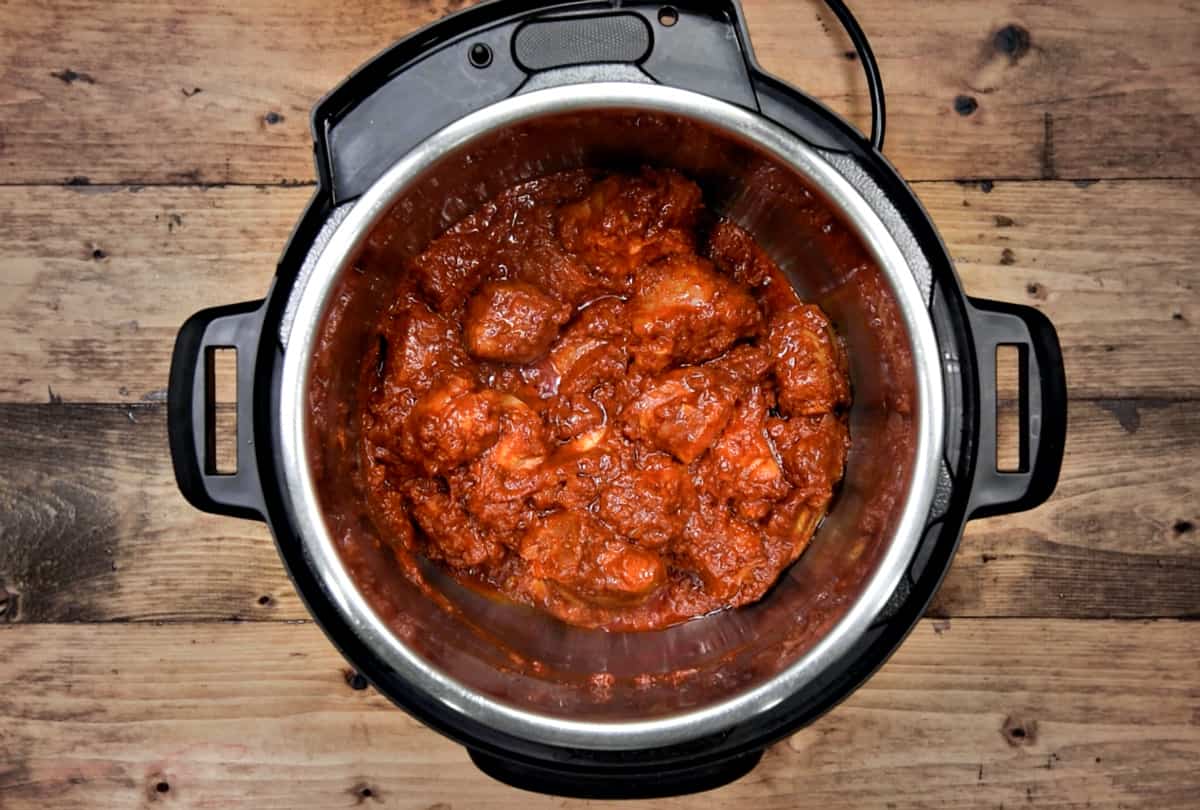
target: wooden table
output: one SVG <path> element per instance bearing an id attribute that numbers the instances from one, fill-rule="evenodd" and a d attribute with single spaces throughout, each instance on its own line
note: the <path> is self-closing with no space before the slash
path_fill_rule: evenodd
<path id="1" fill-rule="evenodd" d="M 314 178 L 306 112 L 323 92 L 388 42 L 460 5 L 423 0 L 275 1 L 12 0 L 0 18 L 0 808 L 126 806 L 160 803 L 199 807 L 560 807 L 571 803 L 506 789 L 471 769 L 462 749 L 415 723 L 357 680 L 304 613 L 263 525 L 199 514 L 177 495 L 165 442 L 165 384 L 174 331 L 194 309 L 261 296 Z M 914 185 L 943 233 L 969 293 L 1039 306 L 1060 329 L 1071 393 L 1069 438 L 1061 482 L 1053 499 L 1035 512 L 973 522 L 932 611 L 891 662 L 840 708 L 772 750 L 752 775 L 703 799 L 718 807 L 1200 807 L 1200 291 L 1200 9 L 1185 0 L 997 3 L 855 0 L 883 65 L 890 105 L 888 154 Z M 813 0 L 747 0 L 754 43 L 765 65 L 864 124 L 868 107 L 849 44 Z"/>

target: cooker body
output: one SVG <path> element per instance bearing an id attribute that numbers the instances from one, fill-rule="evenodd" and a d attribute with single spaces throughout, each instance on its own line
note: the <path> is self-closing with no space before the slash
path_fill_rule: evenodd
<path id="1" fill-rule="evenodd" d="M 180 330 L 170 389 L 172 451 L 180 487 L 200 509 L 268 519 L 297 589 L 336 645 L 378 688 L 428 724 L 467 744 L 483 770 L 509 782 L 573 795 L 664 795 L 715 786 L 752 768 L 764 746 L 833 706 L 883 661 L 920 615 L 946 569 L 967 516 L 1036 505 L 1054 487 L 1065 426 L 1065 393 L 1054 331 L 1034 310 L 966 300 L 930 221 L 885 160 L 816 104 L 795 93 L 784 114 L 782 91 L 761 74 L 756 111 L 637 76 L 616 65 L 582 77 L 551 69 L 512 98 L 487 104 L 400 153 L 380 172 L 371 170 L 380 134 L 335 136 L 328 110 L 345 106 L 336 92 L 317 109 L 318 146 L 346 145 L 318 160 L 323 182 L 284 255 L 274 289 L 264 302 L 200 313 Z M 849 419 L 852 441 L 844 485 L 810 547 L 762 602 L 660 631 L 612 634 L 566 626 L 534 611 L 479 596 L 430 567 L 425 572 L 446 602 L 439 604 L 415 588 L 381 552 L 367 592 L 348 577 L 338 544 L 375 534 L 354 485 L 357 362 L 375 339 L 370 327 L 389 301 L 389 279 L 402 260 L 500 190 L 527 179 L 579 166 L 626 170 L 643 165 L 676 168 L 701 184 L 709 209 L 746 227 L 777 261 L 803 298 L 822 305 L 846 342 L 855 397 Z M 203 358 L 211 347 L 239 347 L 239 473 L 215 476 L 204 458 L 211 429 Z M 1005 474 L 994 470 L 994 350 L 1002 342 L 1023 347 L 1024 471 Z M 817 249 L 820 229 L 840 229 L 851 236 L 846 255 L 830 256 Z M 339 439 L 308 419 L 314 409 L 333 416 Z M 742 62 L 748 78 L 757 71 L 751 58 Z"/>
<path id="2" fill-rule="evenodd" d="M 296 315 L 287 332 L 279 420 L 285 482 L 292 522 L 302 527 L 308 558 L 347 605 L 349 619 L 369 628 L 382 653 L 452 705 L 487 703 L 492 722 L 546 742 L 612 749 L 677 743 L 723 730 L 798 689 L 882 609 L 914 552 L 937 486 L 944 422 L 938 351 L 922 291 L 891 235 L 862 196 L 816 153 L 784 132 L 722 102 L 653 85 L 596 83 L 538 91 L 486 108 L 427 141 L 372 187 L 343 221 L 293 294 Z M 403 579 L 364 511 L 358 473 L 356 398 L 359 362 L 378 344 L 375 326 L 391 298 L 397 268 L 439 233 L 507 187 L 548 173 L 582 167 L 635 170 L 640 165 L 675 168 L 700 183 L 710 210 L 747 228 L 770 251 L 803 298 L 822 305 L 846 343 L 854 395 L 846 476 L 833 508 L 801 559 L 761 603 L 652 632 L 617 633 L 567 626 L 542 613 L 482 596 L 427 568 L 449 610 Z M 377 553 L 371 576 L 392 578 L 364 590 L 347 578 L 341 556 L 348 543 Z M 819 248 L 831 237 L 845 247 L 832 257 Z"/>

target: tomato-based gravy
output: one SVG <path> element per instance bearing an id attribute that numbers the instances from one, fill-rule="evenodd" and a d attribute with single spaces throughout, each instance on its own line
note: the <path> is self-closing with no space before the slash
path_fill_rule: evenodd
<path id="1" fill-rule="evenodd" d="M 843 346 L 822 309 L 801 300 L 780 270 L 746 231 L 706 214 L 700 187 L 679 173 L 646 169 L 633 175 L 572 170 L 510 187 L 395 268 L 393 296 L 361 361 L 357 402 L 356 474 L 381 538 L 401 559 L 426 558 L 464 582 L 534 607 L 575 625 L 628 630 L 654 629 L 759 599 L 802 552 L 829 506 L 849 449 L 845 415 L 851 395 Z"/>

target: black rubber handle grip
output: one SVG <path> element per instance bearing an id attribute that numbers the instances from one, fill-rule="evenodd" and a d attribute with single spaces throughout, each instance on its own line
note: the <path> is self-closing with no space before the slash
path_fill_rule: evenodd
<path id="1" fill-rule="evenodd" d="M 980 426 L 977 461 L 969 512 L 971 518 L 1023 511 L 1038 506 L 1048 498 L 1056 486 L 1062 464 L 1067 424 L 1067 397 L 1064 366 L 1058 337 L 1052 324 L 1042 313 L 1032 307 L 971 298 L 970 314 L 979 379 Z M 1021 465 L 1019 471 L 1000 471 L 996 469 L 997 426 L 996 348 L 1005 345 L 1017 346 L 1020 357 L 1020 419 Z"/>
<path id="2" fill-rule="evenodd" d="M 265 510 L 256 459 L 253 434 L 253 397 L 255 360 L 265 309 L 263 300 L 201 310 L 188 319 L 178 333 L 172 358 L 168 390 L 168 435 L 177 485 L 184 496 L 193 506 L 206 512 L 262 520 Z M 217 474 L 213 457 L 213 416 L 215 408 L 210 359 L 213 349 L 232 348 L 237 351 L 237 471 L 231 474 Z"/>
<path id="3" fill-rule="evenodd" d="M 677 767 L 664 766 L 649 772 L 633 769 L 588 767 L 558 769 L 503 759 L 469 748 L 469 754 L 478 768 L 489 776 L 513 787 L 560 796 L 585 799 L 648 799 L 684 795 L 713 789 L 737 780 L 751 771 L 760 761 L 764 752 L 757 750 L 715 763 Z"/>

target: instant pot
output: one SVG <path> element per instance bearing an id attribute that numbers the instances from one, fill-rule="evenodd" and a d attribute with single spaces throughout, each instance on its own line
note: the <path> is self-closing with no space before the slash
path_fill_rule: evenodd
<path id="1" fill-rule="evenodd" d="M 174 349 L 169 390 L 169 437 L 178 486 L 197 509 L 268 522 L 289 573 L 312 615 L 349 662 L 381 692 L 427 725 L 465 745 L 478 767 L 499 780 L 527 789 L 584 797 L 650 797 L 710 789 L 749 772 L 768 746 L 832 708 L 883 663 L 921 616 L 949 565 L 967 519 L 1033 508 L 1049 496 L 1058 478 L 1066 429 L 1066 394 L 1061 354 L 1054 328 L 1038 310 L 966 297 L 930 218 L 883 154 L 884 99 L 876 62 L 861 31 L 841 2 L 828 3 L 849 33 L 868 76 L 873 112 L 871 135 L 864 137 L 817 102 L 757 67 L 737 2 L 545 2 L 500 0 L 467 9 L 413 34 L 367 63 L 317 105 L 312 118 L 319 185 L 282 254 L 266 299 L 200 311 L 182 326 Z M 423 571 L 437 598 L 421 591 L 400 571 L 365 514 L 352 474 L 357 463 L 354 383 L 401 260 L 500 191 L 520 181 L 577 166 L 632 168 L 642 165 L 676 168 L 701 184 L 709 209 L 744 226 L 780 265 L 803 299 L 821 304 L 846 342 L 855 400 L 849 415 L 852 442 L 843 486 L 808 549 L 761 602 L 653 632 L 613 633 L 567 626 L 543 614 L 465 589 L 428 564 Z M 224 476 L 215 470 L 212 354 L 218 348 L 237 349 L 237 470 Z M 1019 350 L 1020 465 L 1001 472 L 996 463 L 996 348 L 1011 345 Z M 856 246 L 849 256 L 825 256 L 814 233 L 846 231 Z M 374 554 L 371 582 L 349 577 L 344 556 Z"/>

